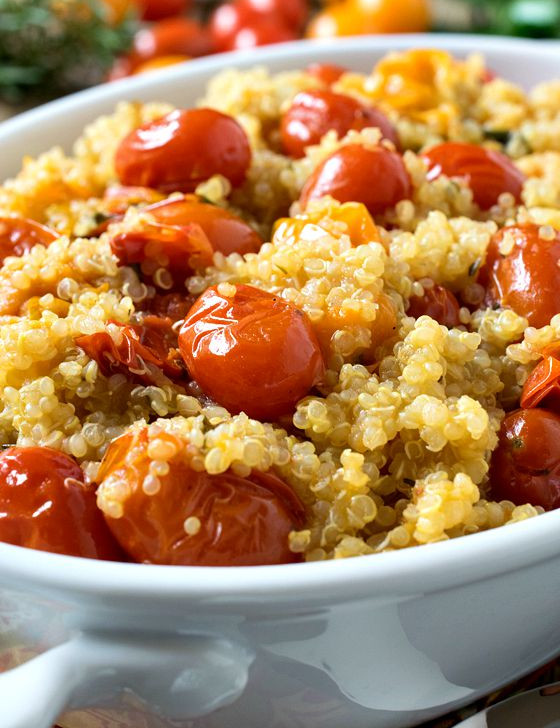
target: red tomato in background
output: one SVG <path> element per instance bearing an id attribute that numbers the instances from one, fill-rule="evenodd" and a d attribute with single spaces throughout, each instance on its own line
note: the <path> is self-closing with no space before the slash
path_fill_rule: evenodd
<path id="1" fill-rule="evenodd" d="M 442 325 L 452 328 L 460 325 L 460 306 L 454 294 L 446 288 L 435 283 L 432 287 L 425 288 L 423 296 L 412 296 L 409 302 L 409 306 L 407 310 L 407 315 L 417 318 L 423 315 L 429 316 Z"/>
<path id="2" fill-rule="evenodd" d="M 249 8 L 258 14 L 268 16 L 276 14 L 281 17 L 286 26 L 296 31 L 301 30 L 307 19 L 309 14 L 309 4 L 307 0 L 237 0 L 238 4 L 241 4 Z"/>
<path id="3" fill-rule="evenodd" d="M 123 554 L 107 528 L 102 515 L 96 505 L 95 486 L 85 484 L 83 471 L 71 457 L 53 449 L 38 447 L 11 447 L 0 454 L 0 540 L 7 543 L 50 552 L 92 558 L 112 560 L 123 560 Z"/>
<path id="4" fill-rule="evenodd" d="M 244 411 L 251 417 L 267 420 L 292 412 L 297 402 L 324 376 L 324 364 L 319 344 L 307 316 L 293 305 L 280 297 L 247 285 L 235 285 L 235 295 L 226 298 L 215 286 L 207 289 L 196 302 L 186 318 L 179 334 L 179 347 L 190 374 L 206 394 L 233 413 Z"/>
<path id="5" fill-rule="evenodd" d="M 335 83 L 339 80 L 342 75 L 349 70 L 336 64 L 320 63 L 312 63 L 304 70 L 309 74 L 321 81 L 326 85 L 329 86 Z"/>
<path id="6" fill-rule="evenodd" d="M 228 50 L 242 50 L 276 43 L 289 42 L 297 39 L 298 35 L 294 30 L 276 22 L 270 18 L 259 19 L 250 26 L 242 27 L 235 35 Z"/>
<path id="7" fill-rule="evenodd" d="M 291 105 L 281 118 L 281 136 L 284 152 L 295 158 L 303 157 L 307 146 L 318 144 L 323 136 L 330 130 L 334 130 L 340 139 L 350 130 L 359 130 L 369 127 L 376 127 L 380 129 L 383 138 L 390 140 L 398 148 L 399 142 L 395 128 L 383 112 L 373 107 L 364 105 L 350 96 L 326 90 L 315 89 L 298 93 L 294 98 Z"/>
<path id="8" fill-rule="evenodd" d="M 298 31 L 301 18 L 305 16 L 305 4 L 299 0 L 238 0 L 237 2 L 225 3 L 217 7 L 210 18 L 210 32 L 216 51 L 228 51 L 293 40 L 299 37 Z"/>
<path id="9" fill-rule="evenodd" d="M 448 142 L 434 146 L 422 154 L 428 166 L 427 180 L 433 181 L 443 174 L 449 177 L 464 177 L 472 191 L 474 201 L 481 209 L 486 210 L 496 204 L 500 195 L 506 192 L 512 194 L 517 203 L 521 203 L 521 194 L 525 176 L 505 154 L 475 145 L 456 142 Z"/>
<path id="10" fill-rule="evenodd" d="M 304 185 L 300 198 L 301 202 L 305 207 L 310 200 L 329 195 L 341 202 L 355 201 L 364 203 L 372 215 L 380 214 L 401 200 L 410 198 L 412 191 L 411 183 L 401 155 L 382 146 L 371 149 L 358 144 L 348 144 L 337 150 L 317 166 Z"/>
<path id="11" fill-rule="evenodd" d="M 488 305 L 497 305 L 512 309 L 518 314 L 527 318 L 531 326 L 540 327 L 547 325 L 555 314 L 560 313 L 560 233 L 556 231 L 550 240 L 540 237 L 540 226 L 529 223 L 502 228 L 492 237 L 487 252 L 486 262 L 479 274 L 479 282 L 487 288 L 486 301 Z M 514 239 L 513 249 L 506 255 L 500 254 L 500 245 L 506 235 Z"/>
<path id="12" fill-rule="evenodd" d="M 251 150 L 246 134 L 237 121 L 230 116 L 208 108 L 175 110 L 134 130 L 121 141 L 115 156 L 115 165 L 118 178 L 123 185 L 150 187 L 169 193 L 173 191 L 193 192 L 198 184 L 217 174 L 225 176 L 234 187 L 243 184 L 251 161 Z"/>
<path id="13" fill-rule="evenodd" d="M 21 256 L 32 249 L 35 245 L 40 244 L 46 247 L 59 237 L 57 233 L 49 228 L 38 223 L 33 220 L 25 218 L 7 217 L 0 217 L 0 264 L 7 256 Z"/>
<path id="14" fill-rule="evenodd" d="M 194 20 L 182 17 L 163 20 L 137 32 L 134 39 L 133 54 L 137 64 L 145 62 L 157 57 L 175 55 L 194 57 L 205 55 L 212 51 L 212 44 L 209 31 Z"/>
<path id="15" fill-rule="evenodd" d="M 141 14 L 141 19 L 147 21 L 155 21 L 174 16 L 180 15 L 190 9 L 192 5 L 192 0 L 135 0 Z"/>
<path id="16" fill-rule="evenodd" d="M 491 465 L 489 473 L 492 499 L 501 500 L 509 500 L 518 505 L 529 503 L 542 506 L 546 510 L 551 510 L 560 506 L 560 450 L 558 446 L 560 442 L 560 416 L 543 409 L 520 409 L 506 416 L 501 425 L 498 448 L 492 453 Z"/>
<path id="17" fill-rule="evenodd" d="M 242 28 L 248 27 L 253 19 L 255 14 L 249 7 L 240 3 L 225 3 L 218 6 L 214 11 L 211 16 L 209 24 L 212 40 L 216 50 L 222 52 L 232 50 L 233 39 Z M 283 26 L 282 21 L 275 16 L 275 20 L 278 21 L 280 26 Z"/>
<path id="18" fill-rule="evenodd" d="M 146 429 L 138 432 L 125 434 L 110 445 L 100 468 L 100 496 L 111 479 L 121 479 L 130 486 L 130 492 L 122 502 L 123 514 L 119 519 L 106 516 L 108 525 L 126 552 L 136 561 L 163 564 L 207 566 L 237 566 L 287 563 L 300 560 L 299 556 L 289 551 L 288 538 L 290 531 L 303 525 L 304 508 L 289 486 L 273 474 L 254 471 L 247 477 L 239 477 L 228 471 L 217 475 L 194 471 L 180 454 L 168 462 L 168 474 L 159 477 L 159 490 L 148 495 L 142 487 L 149 472 L 149 459 L 147 455 L 148 438 Z M 190 534 L 184 529 L 187 518 L 198 519 L 198 530 L 194 527 Z M 172 442 L 171 436 L 162 433 L 158 436 Z"/>

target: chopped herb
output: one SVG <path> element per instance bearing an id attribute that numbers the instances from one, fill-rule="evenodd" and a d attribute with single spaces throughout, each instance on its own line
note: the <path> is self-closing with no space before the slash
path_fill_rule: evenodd
<path id="1" fill-rule="evenodd" d="M 493 140 L 503 145 L 508 144 L 511 139 L 511 132 L 507 130 L 493 129 L 484 129 L 484 135 L 486 139 Z"/>
<path id="2" fill-rule="evenodd" d="M 475 276 L 478 271 L 480 267 L 482 262 L 480 258 L 477 258 L 469 267 L 468 271 L 468 275 L 471 277 Z"/>
<path id="3" fill-rule="evenodd" d="M 113 217 L 113 215 L 111 214 L 100 212 L 99 211 L 94 213 L 93 217 L 93 221 L 98 225 L 99 225 L 105 222 Z"/>
<path id="4" fill-rule="evenodd" d="M 511 439 L 511 447 L 514 449 L 520 449 L 524 447 L 524 442 L 521 438 L 517 437 L 515 437 Z"/>

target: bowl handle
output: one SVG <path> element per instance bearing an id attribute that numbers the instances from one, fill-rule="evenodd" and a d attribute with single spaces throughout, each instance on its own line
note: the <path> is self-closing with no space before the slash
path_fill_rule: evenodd
<path id="1" fill-rule="evenodd" d="M 248 670 L 255 656 L 249 648 L 224 638 L 198 635 L 183 636 L 177 635 L 128 636 L 121 633 L 88 633 L 79 634 L 68 642 L 55 647 L 19 666 L 0 674 L 0 702 L 3 728 L 50 728 L 64 711 L 110 704 L 126 687 L 147 704 L 147 709 L 164 718 L 179 721 L 200 717 L 235 701 L 243 692 L 248 680 Z"/>

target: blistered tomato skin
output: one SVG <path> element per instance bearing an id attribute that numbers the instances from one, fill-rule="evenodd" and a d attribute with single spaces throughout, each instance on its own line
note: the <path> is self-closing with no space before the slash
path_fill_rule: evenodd
<path id="1" fill-rule="evenodd" d="M 521 195 L 525 176 L 505 154 L 476 145 L 456 142 L 446 142 L 428 150 L 422 155 L 428 166 L 427 180 L 433 181 L 443 174 L 449 177 L 464 177 L 472 191 L 474 202 L 483 210 L 487 210 L 497 203 L 501 193 L 510 193 L 517 203 L 521 203 Z"/>
<path id="2" fill-rule="evenodd" d="M 329 195 L 341 202 L 355 201 L 364 203 L 372 215 L 380 214 L 389 208 L 393 207 L 401 200 L 411 198 L 412 186 L 401 155 L 382 146 L 369 148 L 356 144 L 349 144 L 342 147 L 324 160 L 312 173 L 305 184 L 301 194 L 300 200 L 304 208 L 310 200 Z"/>
<path id="3" fill-rule="evenodd" d="M 291 105 L 281 119 L 281 135 L 284 152 L 294 158 L 303 157 L 307 146 L 318 144 L 323 136 L 330 130 L 334 130 L 340 139 L 351 130 L 357 131 L 369 127 L 376 127 L 380 129 L 383 138 L 389 140 L 398 148 L 399 142 L 395 128 L 384 113 L 373 107 L 364 105 L 350 96 L 327 90 L 315 89 L 298 93 L 294 98 Z"/>
<path id="4" fill-rule="evenodd" d="M 434 284 L 432 287 L 426 288 L 422 296 L 411 296 L 406 315 L 418 318 L 423 315 L 429 316 L 442 325 L 452 328 L 460 325 L 460 306 L 456 298 L 452 292 L 440 285 Z"/>
<path id="5" fill-rule="evenodd" d="M 133 435 L 127 434 L 112 443 L 101 466 L 99 496 L 115 482 L 126 482 L 129 486 L 129 494 L 122 504 L 122 516 L 118 518 L 106 516 L 107 523 L 124 550 L 136 561 L 161 564 L 207 566 L 238 566 L 288 563 L 299 561 L 300 557 L 289 550 L 288 537 L 290 531 L 303 525 L 304 508 L 289 486 L 272 474 L 254 471 L 247 477 L 239 477 L 228 471 L 218 475 L 195 471 L 179 456 L 168 462 L 168 475 L 160 476 L 157 492 L 148 495 L 142 486 L 149 473 L 149 460 L 146 454 L 147 436 L 145 430 Z"/>
<path id="6" fill-rule="evenodd" d="M 169 194 L 174 191 L 193 192 L 198 184 L 217 174 L 223 174 L 235 188 L 244 182 L 251 160 L 251 150 L 246 134 L 236 120 L 226 114 L 207 108 L 185 110 L 176 110 L 154 121 L 148 123 L 134 130 L 120 143 L 115 156 L 115 165 L 118 178 L 123 185 L 150 187 Z"/>
<path id="7" fill-rule="evenodd" d="M 11 447 L 0 454 L 0 541 L 35 549 L 62 554 L 109 560 L 122 560 L 123 554 L 106 526 L 103 516 L 96 505 L 95 486 L 85 484 L 82 470 L 72 458 L 58 451 L 43 447 Z"/>
<path id="8" fill-rule="evenodd" d="M 245 412 L 251 417 L 270 421 L 293 411 L 295 405 L 324 376 L 324 364 L 319 344 L 307 316 L 292 304 L 277 296 L 247 285 L 236 285 L 231 296 L 226 296 L 215 287 L 208 288 L 196 302 L 186 318 L 179 334 L 179 348 L 191 376 L 200 386 L 205 393 L 232 413 Z"/>
<path id="9" fill-rule="evenodd" d="M 492 237 L 487 252 L 486 262 L 480 272 L 478 280 L 486 289 L 486 303 L 512 309 L 518 314 L 527 318 L 530 326 L 541 327 L 549 324 L 552 317 L 560 312 L 560 232 L 554 232 L 549 240 L 541 237 L 539 225 L 529 224 L 504 227 Z"/>
<path id="10" fill-rule="evenodd" d="M 496 500 L 509 500 L 518 505 L 529 503 L 550 510 L 560 507 L 560 450 L 558 446 L 560 442 L 560 416 L 543 409 L 521 409 L 511 413 L 503 420 L 497 449 L 493 452 L 489 474 L 492 498 Z"/>
<path id="11" fill-rule="evenodd" d="M 57 233 L 49 228 L 38 223 L 33 220 L 25 218 L 7 217 L 0 217 L 0 264 L 7 256 L 20 256 L 29 251 L 33 247 L 38 244 L 42 244 L 46 247 L 58 237 Z"/>

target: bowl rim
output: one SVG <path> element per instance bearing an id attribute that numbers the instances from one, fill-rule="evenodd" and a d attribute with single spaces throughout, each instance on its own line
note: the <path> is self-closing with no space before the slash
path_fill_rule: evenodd
<path id="1" fill-rule="evenodd" d="M 551 559 L 560 554 L 560 514 L 559 510 L 526 521 L 448 541 L 356 558 L 275 566 L 219 567 L 168 566 L 100 561 L 49 553 L 0 543 L 0 574 L 4 582 L 22 582 L 40 589 L 56 589 L 67 594 L 115 596 L 146 599 L 174 597 L 188 602 L 203 599 L 226 600 L 232 596 L 251 601 L 266 597 L 283 601 L 296 599 L 299 604 L 327 597 L 345 601 L 350 597 L 366 597 L 376 593 L 409 594 L 443 589 L 527 567 L 536 562 Z M 351 51 L 361 53 L 395 50 L 410 47 L 435 47 L 456 52 L 520 51 L 527 58 L 545 59 L 552 50 L 560 53 L 560 42 L 457 34 L 411 34 L 387 36 L 364 36 L 326 41 L 298 41 L 249 51 L 224 54 L 198 59 L 153 73 L 95 87 L 49 103 L 21 114 L 0 124 L 0 145 L 22 130 L 34 127 L 80 107 L 97 106 L 104 102 L 116 102 L 139 91 L 157 92 L 160 83 L 199 75 L 208 76 L 227 67 L 244 68 L 259 64 L 290 62 L 304 56 L 310 49 L 333 60 L 343 62 L 345 53 Z"/>

